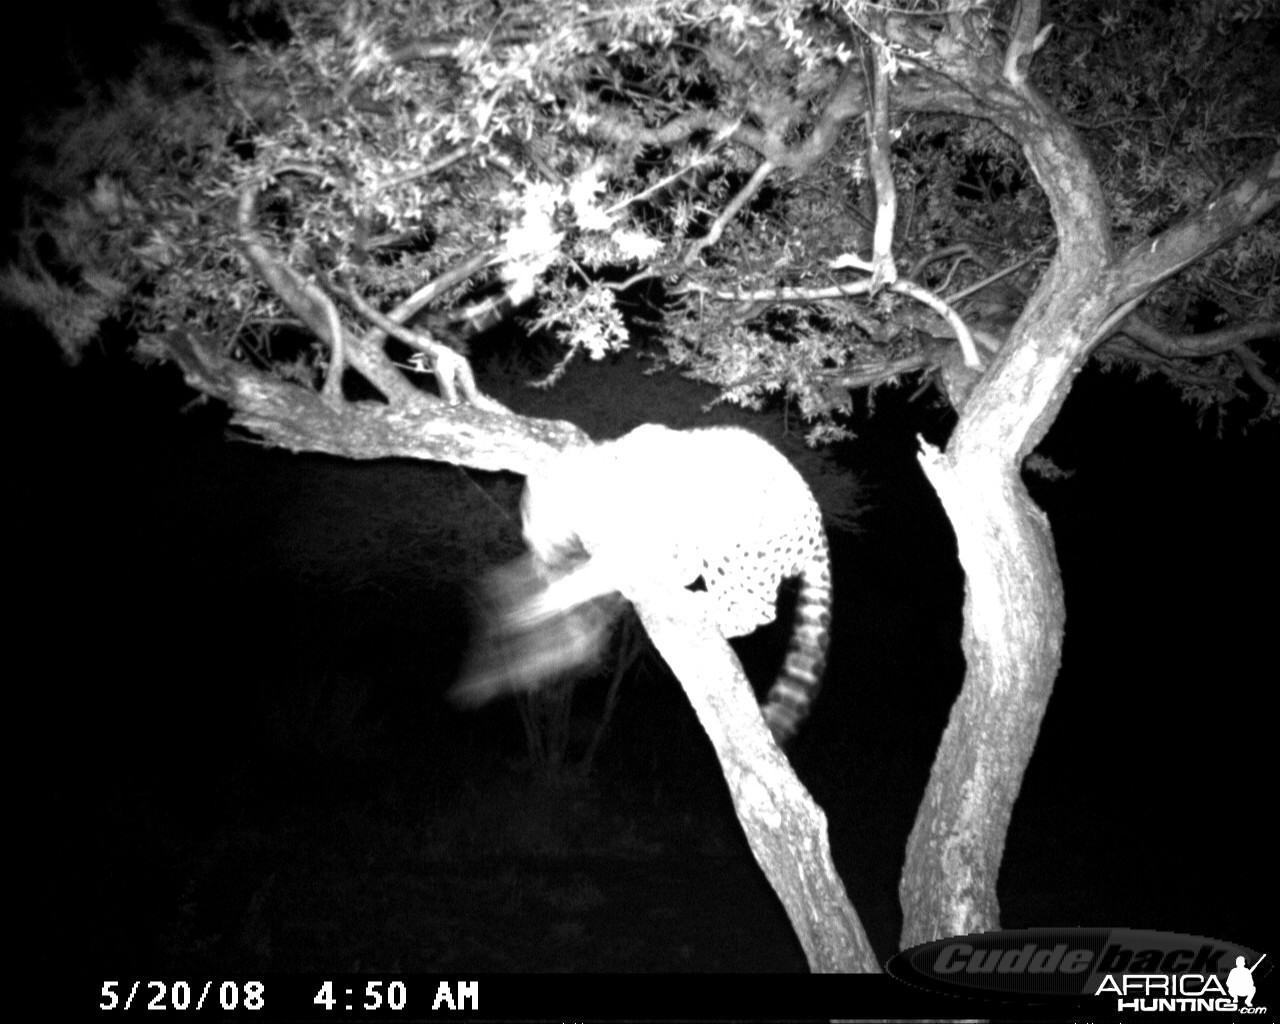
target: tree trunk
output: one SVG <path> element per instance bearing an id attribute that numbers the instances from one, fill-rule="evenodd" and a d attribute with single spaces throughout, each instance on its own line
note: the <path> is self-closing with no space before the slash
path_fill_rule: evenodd
<path id="1" fill-rule="evenodd" d="M 1108 316 L 1116 309 L 1105 274 L 1113 256 L 1106 203 L 1087 151 L 1071 126 L 1028 82 L 1025 69 L 1039 43 L 1039 3 L 1021 0 L 1003 63 L 991 52 L 955 45 L 937 47 L 908 104 L 988 119 L 1019 143 L 1049 202 L 1058 235 L 1058 250 L 1005 344 L 970 393 L 944 455 L 926 448 L 920 460 L 954 527 L 967 583 L 963 643 L 967 664 L 965 684 L 952 711 L 909 842 L 899 893 L 904 915 L 902 948 L 938 938 L 1000 928 L 996 886 L 1008 826 L 1060 663 L 1066 608 L 1048 520 L 1029 498 L 1020 476 L 1022 462 L 1048 431 Z"/>
<path id="2" fill-rule="evenodd" d="M 924 449 L 920 460 L 956 529 L 961 562 L 966 574 L 964 647 L 968 663 L 967 681 L 951 713 L 908 845 L 899 894 L 904 913 L 902 949 L 941 937 L 999 929 L 996 887 L 1008 826 L 1060 663 L 1065 608 L 1060 577 L 1047 517 L 1031 501 L 1016 473 L 994 460 L 952 466 L 936 450 Z"/>
<path id="3" fill-rule="evenodd" d="M 679 679 L 715 749 L 738 816 L 753 853 L 786 910 L 813 972 L 877 972 L 879 965 L 831 858 L 826 817 L 792 771 L 791 766 L 768 732 L 754 694 L 731 649 L 704 614 L 704 597 L 684 591 L 628 595 L 654 644 Z"/>

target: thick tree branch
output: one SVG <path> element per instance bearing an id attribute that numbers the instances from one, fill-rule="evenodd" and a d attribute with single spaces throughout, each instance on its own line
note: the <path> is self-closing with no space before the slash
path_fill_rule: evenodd
<path id="1" fill-rule="evenodd" d="M 1261 339 L 1280 339 L 1280 320 L 1264 320 L 1241 324 L 1192 335 L 1177 335 L 1164 331 L 1137 313 L 1127 316 L 1116 329 L 1156 354 L 1171 359 L 1205 357 L 1242 348 L 1249 342 Z"/>
<path id="2" fill-rule="evenodd" d="M 658 593 L 626 593 L 654 644 L 680 680 L 716 752 L 737 813 L 753 853 L 788 914 L 813 972 L 877 972 L 878 962 L 831 859 L 826 816 L 799 781 L 786 758 L 769 735 L 754 694 L 729 646 L 706 615 L 705 596 L 679 590 Z"/>
<path id="3" fill-rule="evenodd" d="M 525 473 L 536 458 L 584 440 L 582 432 L 571 423 L 495 414 L 463 404 L 449 406 L 435 400 L 389 407 L 379 402 L 332 402 L 317 392 L 280 379 L 222 356 L 215 343 L 175 331 L 164 340 L 190 386 L 225 403 L 232 411 L 232 423 L 253 432 L 271 444 L 293 451 L 317 451 L 354 459 L 407 457 L 446 462 L 484 470 Z"/>
<path id="4" fill-rule="evenodd" d="M 1108 274 L 1109 293 L 1116 306 L 1148 294 L 1157 285 L 1237 236 L 1280 205 L 1280 151 L 1257 163 L 1221 196 L 1156 237 L 1136 244 L 1118 258 Z"/>
<path id="5" fill-rule="evenodd" d="M 1122 333 L 1111 336 L 1101 351 L 1108 357 L 1115 356 L 1137 365 L 1149 368 L 1153 372 L 1177 384 L 1202 391 L 1209 390 L 1228 399 L 1238 399 L 1248 397 L 1238 386 L 1238 375 L 1222 373 L 1224 368 L 1219 360 L 1207 366 L 1181 359 L 1174 359 L 1157 353 L 1132 341 Z"/>

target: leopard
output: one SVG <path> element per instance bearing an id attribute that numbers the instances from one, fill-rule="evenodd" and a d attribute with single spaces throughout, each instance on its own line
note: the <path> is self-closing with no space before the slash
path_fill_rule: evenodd
<path id="1" fill-rule="evenodd" d="M 459 704 L 477 705 L 505 692 L 535 689 L 574 669 L 592 665 L 611 636 L 611 625 L 626 606 L 620 592 L 635 588 L 679 587 L 704 591 L 709 616 L 724 637 L 742 637 L 777 619 L 780 587 L 789 580 L 798 580 L 792 631 L 785 659 L 762 704 L 763 718 L 778 745 L 793 740 L 819 692 L 827 656 L 832 600 L 830 549 L 820 507 L 802 475 L 783 454 L 753 431 L 728 426 L 678 430 L 660 424 L 644 424 L 615 440 L 568 448 L 540 462 L 529 472 L 520 502 L 525 555 L 496 571 L 487 583 L 488 609 L 478 651 L 452 695 Z"/>

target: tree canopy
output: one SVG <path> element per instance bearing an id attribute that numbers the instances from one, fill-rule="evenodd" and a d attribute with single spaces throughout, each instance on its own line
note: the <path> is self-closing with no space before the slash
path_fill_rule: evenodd
<path id="1" fill-rule="evenodd" d="M 403 328 L 418 372 L 435 365 L 446 398 L 463 375 L 440 369 L 467 326 L 468 304 L 499 291 L 564 346 L 549 381 L 575 356 L 596 357 L 630 344 L 640 324 L 655 326 L 663 361 L 751 407 L 784 396 L 810 421 L 813 438 L 833 436 L 860 390 L 920 373 L 955 383 L 954 328 L 907 286 L 948 299 L 972 326 L 985 358 L 998 348 L 1059 247 L 1053 204 L 1020 149 L 1045 127 L 1002 102 L 1000 76 L 1016 67 L 1055 103 L 1054 129 L 1076 133 L 1097 185 L 1101 257 L 1136 249 L 1210 205 L 1275 148 L 1275 16 L 1261 3 L 1050 4 L 1041 35 L 1022 41 L 1012 4 L 713 3 L 660 0 L 584 6 L 576 3 L 404 3 L 242 4 L 234 48 L 175 5 L 169 19 L 189 37 L 185 62 L 152 48 L 137 69 L 54 119 L 28 123 L 26 180 L 30 206 L 4 291 L 39 312 L 71 360 L 109 317 L 124 317 L 138 330 L 140 354 L 165 358 L 194 337 L 212 354 L 335 394 L 345 368 L 361 376 L 348 395 L 416 401 L 432 389 L 423 372 L 398 373 L 381 348 L 392 321 Z M 1097 358 L 1165 376 L 1193 402 L 1247 422 L 1277 413 L 1274 365 L 1260 340 L 1275 333 L 1277 237 L 1273 219 L 1259 231 L 1218 232 L 1207 254 L 1141 284 L 1141 307 L 1089 342 Z M 878 39 L 886 58 L 887 140 L 897 218 L 878 212 L 868 135 L 875 68 L 863 50 Z M 870 252 L 878 220 L 891 231 L 898 291 L 852 272 Z"/>

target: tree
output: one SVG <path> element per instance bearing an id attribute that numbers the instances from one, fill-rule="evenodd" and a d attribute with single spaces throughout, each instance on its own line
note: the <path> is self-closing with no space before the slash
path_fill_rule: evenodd
<path id="1" fill-rule="evenodd" d="M 586 9 L 574 4 L 283 4 L 284 34 L 250 41 L 194 72 L 198 89 L 152 72 L 52 129 L 62 161 L 4 286 L 9 296 L 38 311 L 72 360 L 108 316 L 126 314 L 139 333 L 138 355 L 177 362 L 194 389 L 228 403 L 236 423 L 272 444 L 357 458 L 403 455 L 520 472 L 542 451 L 582 439 L 572 425 L 516 418 L 479 391 L 466 358 L 465 334 L 496 309 L 522 307 L 565 347 L 546 382 L 568 373 L 570 360 L 620 349 L 638 309 L 659 308 L 665 365 L 719 386 L 726 399 L 754 408 L 784 400 L 805 416 L 813 442 L 838 437 L 854 395 L 917 374 L 935 383 L 960 416 L 944 452 L 925 447 L 920 459 L 955 528 L 967 583 L 963 644 L 969 672 L 943 741 L 902 872 L 903 944 L 999 927 L 995 890 L 1006 830 L 1060 661 L 1064 605 L 1052 538 L 1020 475 L 1089 358 L 1159 374 L 1224 425 L 1277 418 L 1275 362 L 1257 343 L 1277 335 L 1275 270 L 1280 179 L 1272 88 L 1223 97 L 1208 84 L 1226 75 L 1274 80 L 1262 34 L 1277 27 L 1264 3 L 1064 5 L 1050 25 L 1036 2 L 941 4 L 643 2 Z M 736 678 L 713 634 L 673 595 L 627 593 L 711 731 L 749 836 L 789 910 L 815 969 L 866 968 L 874 962 L 825 852 L 825 824 L 741 700 L 729 707 L 706 680 Z M 805 851 L 809 889 L 786 893 L 781 881 L 796 846 Z M 1207 309 L 1226 321 L 1197 335 L 1181 330 Z M 790 843 L 775 843 L 760 822 L 782 813 Z M 1118 58 L 1136 48 L 1154 56 L 1138 67 Z"/>

